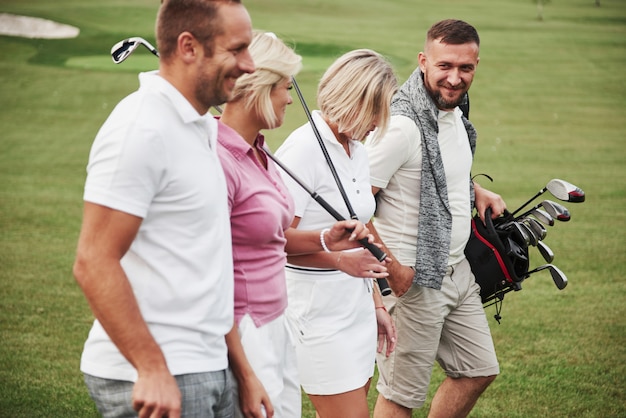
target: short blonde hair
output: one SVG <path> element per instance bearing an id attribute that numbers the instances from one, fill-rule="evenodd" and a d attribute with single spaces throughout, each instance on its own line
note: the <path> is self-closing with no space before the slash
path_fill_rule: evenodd
<path id="1" fill-rule="evenodd" d="M 273 34 L 256 30 L 253 35 L 253 39 L 248 49 L 254 62 L 256 69 L 253 73 L 243 75 L 237 79 L 233 94 L 233 100 L 243 100 L 246 109 L 253 109 L 266 123 L 270 129 L 276 127 L 278 119 L 274 111 L 270 97 L 271 91 L 277 84 L 289 80 L 299 72 L 302 66 L 302 58 Z"/>
<path id="2" fill-rule="evenodd" d="M 340 57 L 330 66 L 322 77 L 318 86 L 317 101 L 319 109 L 329 122 L 336 124 L 339 132 L 348 133 L 356 140 L 363 140 L 374 122 L 378 127 L 374 135 L 380 138 L 385 132 L 389 122 L 391 100 L 398 88 L 397 80 L 392 67 L 384 57 L 376 52 L 368 49 L 358 49 L 347 53 Z"/>

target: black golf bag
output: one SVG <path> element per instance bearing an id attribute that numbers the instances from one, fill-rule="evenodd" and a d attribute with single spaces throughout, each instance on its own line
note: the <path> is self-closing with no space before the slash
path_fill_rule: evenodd
<path id="1" fill-rule="evenodd" d="M 507 292 L 521 290 L 521 283 L 525 278 L 528 271 L 529 263 L 528 245 L 513 226 L 513 217 L 507 210 L 502 217 L 491 220 L 491 207 L 485 211 L 485 225 L 476 214 L 472 220 L 472 229 L 470 237 L 464 252 L 477 282 L 481 288 L 480 294 L 483 304 L 493 301 L 489 306 L 502 300 Z"/>

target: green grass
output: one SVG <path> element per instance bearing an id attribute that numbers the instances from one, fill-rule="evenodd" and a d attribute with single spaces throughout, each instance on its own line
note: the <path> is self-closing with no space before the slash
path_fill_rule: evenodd
<path id="1" fill-rule="evenodd" d="M 489 173 L 495 181 L 487 186 L 502 195 L 513 209 L 554 178 L 563 178 L 585 189 L 588 201 L 581 205 L 568 204 L 573 220 L 550 228 L 546 242 L 556 253 L 555 263 L 569 276 L 569 286 L 559 293 L 545 272 L 524 282 L 524 291 L 506 296 L 500 326 L 493 319 L 493 306 L 487 311 L 503 372 L 476 404 L 472 417 L 626 417 L 626 238 L 626 117 L 626 1 L 606 0 L 597 8 L 593 0 L 554 1 L 545 6 L 543 22 L 536 21 L 536 8 L 532 1 L 338 0 L 248 0 L 247 5 L 256 28 L 274 31 L 304 56 L 304 69 L 297 78 L 310 107 L 315 108 L 315 84 L 328 64 L 344 51 L 367 46 L 388 56 L 402 82 L 412 72 L 427 29 L 434 21 L 451 16 L 472 22 L 481 33 L 481 60 L 472 90 L 472 119 L 480 133 L 474 173 Z M 71 268 L 80 224 L 86 160 L 94 135 L 115 104 L 138 85 L 136 72 L 156 68 L 155 57 L 140 50 L 122 65 L 114 65 L 108 56 L 111 45 L 123 38 L 138 35 L 154 42 L 153 27 L 158 2 L 151 0 L 131 1 L 1 0 L 0 11 L 53 19 L 82 29 L 79 38 L 66 40 L 35 40 L 0 36 L 0 127 L 0 287 L 0 417 L 89 417 L 97 415 L 78 371 L 79 357 L 93 316 L 72 277 Z M 306 120 L 295 96 L 284 126 L 266 134 L 271 148 L 275 150 L 288 133 Z M 423 418 L 442 373 L 436 368 L 426 407 L 413 414 Z M 304 417 L 315 416 L 306 400 Z M 539 255 L 533 253 L 532 265 L 540 264 Z M 377 395 L 374 389 L 370 391 L 371 403 Z"/>

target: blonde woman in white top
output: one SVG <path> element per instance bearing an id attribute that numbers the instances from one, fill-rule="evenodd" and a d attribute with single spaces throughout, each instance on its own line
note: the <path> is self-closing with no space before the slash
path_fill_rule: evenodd
<path id="1" fill-rule="evenodd" d="M 381 297 L 372 279 L 380 277 L 381 263 L 365 249 L 338 252 L 324 252 L 303 256 L 290 256 L 286 270 L 289 305 L 287 315 L 296 336 L 296 353 L 301 384 L 320 417 L 369 417 L 367 393 L 374 368 L 378 334 L 378 351 L 387 340 L 387 355 L 395 346 L 395 331 L 390 317 L 384 309 Z M 367 156 L 361 141 L 377 128 L 383 133 L 388 123 L 390 101 L 398 86 L 391 65 L 375 51 L 362 49 L 349 52 L 334 62 L 321 79 L 317 95 L 320 111 L 314 111 L 312 116 L 337 171 L 350 202 L 360 221 L 367 223 L 376 208 L 371 189 Z M 350 216 L 309 122 L 293 132 L 276 153 L 283 163 L 346 218 Z M 301 229 L 323 229 L 333 224 L 334 220 L 310 195 L 285 174 L 285 180 L 295 200 L 296 210 L 292 226 Z"/>

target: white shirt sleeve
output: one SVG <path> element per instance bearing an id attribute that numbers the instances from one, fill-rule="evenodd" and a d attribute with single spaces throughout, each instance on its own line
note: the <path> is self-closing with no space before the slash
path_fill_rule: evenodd
<path id="1" fill-rule="evenodd" d="M 410 159 L 421 157 L 420 153 L 421 149 L 420 131 L 416 124 L 408 117 L 396 115 L 392 116 L 388 130 L 383 137 L 376 140 L 368 139 L 365 144 L 368 155 L 370 167 L 370 175 L 372 187 L 385 188 L 394 174 Z"/>
<path id="2" fill-rule="evenodd" d="M 160 185 L 165 156 L 159 132 L 150 132 L 134 124 L 123 115 L 123 106 L 120 106 L 103 126 L 95 140 L 91 150 L 84 196 L 84 200 L 99 204 L 137 216 L 144 218 Z"/>

